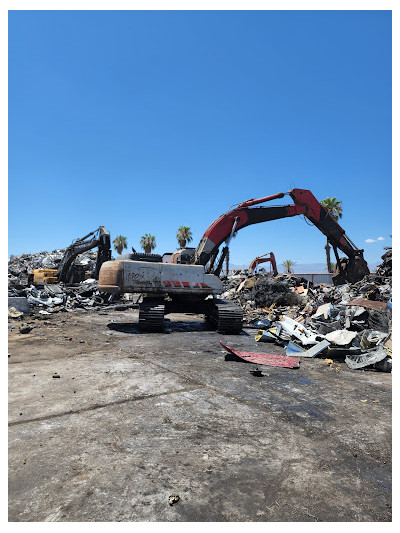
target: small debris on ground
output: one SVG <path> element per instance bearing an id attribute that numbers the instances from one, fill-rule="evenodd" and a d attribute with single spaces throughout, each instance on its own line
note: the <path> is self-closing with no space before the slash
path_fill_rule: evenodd
<path id="1" fill-rule="evenodd" d="M 250 368 L 250 373 L 255 377 L 263 377 L 264 375 L 260 369 L 256 367 L 251 369 Z"/>
<path id="2" fill-rule="evenodd" d="M 177 503 L 180 499 L 179 495 L 172 495 L 170 496 L 169 497 L 169 505 L 172 506 Z"/>
<path id="3" fill-rule="evenodd" d="M 26 334 L 30 332 L 33 328 L 32 326 L 21 326 L 19 329 L 20 333 L 22 334 Z"/>
<path id="4" fill-rule="evenodd" d="M 15 319 L 19 318 L 23 316 L 23 312 L 18 311 L 15 307 L 9 307 L 8 310 L 8 317 Z"/>

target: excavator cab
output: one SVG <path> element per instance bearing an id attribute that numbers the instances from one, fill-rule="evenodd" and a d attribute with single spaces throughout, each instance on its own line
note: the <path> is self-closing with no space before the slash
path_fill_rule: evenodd
<path id="1" fill-rule="evenodd" d="M 190 264 L 194 255 L 195 251 L 195 247 L 186 247 L 188 248 L 184 248 L 176 250 L 172 255 L 170 262 L 176 264 Z"/>

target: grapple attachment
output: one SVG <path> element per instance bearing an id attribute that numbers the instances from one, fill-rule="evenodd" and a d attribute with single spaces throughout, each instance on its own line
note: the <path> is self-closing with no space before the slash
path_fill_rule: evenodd
<path id="1" fill-rule="evenodd" d="M 339 263 L 336 268 L 332 278 L 334 285 L 341 285 L 347 283 L 355 283 L 359 281 L 363 278 L 370 273 L 367 263 L 362 255 L 358 255 L 350 258 L 340 258 Z"/>

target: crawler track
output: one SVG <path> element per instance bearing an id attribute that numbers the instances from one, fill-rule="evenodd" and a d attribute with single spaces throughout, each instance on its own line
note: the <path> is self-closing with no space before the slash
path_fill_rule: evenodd
<path id="1" fill-rule="evenodd" d="M 218 300 L 216 299 L 212 310 L 208 318 L 216 325 L 217 332 L 224 334 L 239 334 L 242 330 L 243 316 L 243 312 L 241 308 L 232 302 L 225 300 Z"/>
<path id="2" fill-rule="evenodd" d="M 140 304 L 139 309 L 139 328 L 141 331 L 152 332 L 160 332 L 164 331 L 164 321 L 165 305 L 163 299 L 155 299 L 145 298 L 145 300 Z"/>

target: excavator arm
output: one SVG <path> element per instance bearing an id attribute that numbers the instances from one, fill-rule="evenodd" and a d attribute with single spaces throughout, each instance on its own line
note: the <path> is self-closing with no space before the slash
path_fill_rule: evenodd
<path id="1" fill-rule="evenodd" d="M 208 227 L 195 251 L 192 261 L 195 264 L 205 265 L 217 255 L 220 245 L 228 239 L 233 228 L 235 232 L 250 225 L 277 219 L 289 217 L 304 213 L 304 208 L 295 206 L 279 206 L 250 208 L 254 205 L 284 197 L 284 193 L 280 193 L 255 200 L 249 200 L 240 204 L 234 209 L 229 211 L 218 218 Z"/>
<path id="2" fill-rule="evenodd" d="M 233 209 L 222 215 L 208 227 L 195 251 L 191 263 L 206 266 L 208 271 L 212 271 L 213 267 L 220 245 L 230 237 L 232 233 L 253 224 L 299 215 L 303 215 L 311 221 L 327 238 L 333 247 L 337 261 L 338 269 L 335 280 L 336 284 L 358 281 L 370 272 L 363 256 L 363 250 L 357 249 L 337 222 L 318 201 L 309 190 L 293 189 L 288 192 L 295 204 L 267 207 L 253 207 L 251 206 L 285 197 L 285 193 L 280 193 L 258 199 L 253 199 L 243 202 Z M 349 259 L 345 262 L 338 257 L 337 249 L 341 250 Z"/>
<path id="3" fill-rule="evenodd" d="M 266 254 L 257 257 L 250 263 L 248 271 L 251 275 L 258 265 L 267 262 L 271 262 L 272 271 L 274 276 L 278 276 L 278 273 L 275 256 L 274 256 L 273 252 L 268 253 L 270 254 Z M 264 256 L 269 255 L 269 258 Z"/>
<path id="4" fill-rule="evenodd" d="M 297 189 L 292 189 L 289 194 L 297 207 L 303 210 L 303 214 L 326 236 L 334 248 L 338 248 L 350 258 L 363 253 L 363 250 L 358 250 L 346 235 L 344 230 L 338 223 L 318 201 L 313 194 L 309 190 Z"/>
<path id="5" fill-rule="evenodd" d="M 101 225 L 97 230 L 88 234 L 84 237 L 76 241 L 68 247 L 58 267 L 57 276 L 58 280 L 64 282 L 68 282 L 70 275 L 70 270 L 75 259 L 78 255 L 97 246 L 99 248 L 98 251 L 94 276 L 98 279 L 99 270 L 103 262 L 111 260 L 111 248 L 109 232 Z M 86 240 L 92 236 L 93 236 L 90 240 Z"/>

